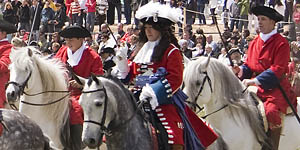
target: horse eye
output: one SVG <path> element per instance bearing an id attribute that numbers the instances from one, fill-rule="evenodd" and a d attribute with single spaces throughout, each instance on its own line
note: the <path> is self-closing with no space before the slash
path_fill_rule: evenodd
<path id="1" fill-rule="evenodd" d="M 99 101 L 95 101 L 95 106 L 100 107 L 101 107 L 103 103 Z"/>
<path id="2" fill-rule="evenodd" d="M 196 81 L 196 86 L 200 86 L 200 81 Z"/>

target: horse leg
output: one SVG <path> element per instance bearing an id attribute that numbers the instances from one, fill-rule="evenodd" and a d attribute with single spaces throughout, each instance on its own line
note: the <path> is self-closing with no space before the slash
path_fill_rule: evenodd
<path id="1" fill-rule="evenodd" d="M 184 146 L 179 144 L 174 144 L 172 145 L 171 146 L 171 150 L 183 150 L 184 148 Z"/>

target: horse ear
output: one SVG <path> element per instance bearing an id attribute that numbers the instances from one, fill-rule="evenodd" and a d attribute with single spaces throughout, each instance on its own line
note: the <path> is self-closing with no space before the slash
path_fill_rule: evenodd
<path id="1" fill-rule="evenodd" d="M 205 70 L 208 66 L 210 61 L 211 55 L 209 55 L 205 63 Z"/>
<path id="2" fill-rule="evenodd" d="M 100 85 L 101 82 L 94 73 L 91 73 L 91 79 L 96 82 L 97 85 Z"/>
<path id="3" fill-rule="evenodd" d="M 31 49 L 29 47 L 28 49 L 28 56 L 32 57 L 33 53 Z"/>
<path id="4" fill-rule="evenodd" d="M 73 78 L 78 84 L 83 85 L 84 85 L 87 79 L 84 78 L 74 74 L 75 75 L 72 75 Z"/>

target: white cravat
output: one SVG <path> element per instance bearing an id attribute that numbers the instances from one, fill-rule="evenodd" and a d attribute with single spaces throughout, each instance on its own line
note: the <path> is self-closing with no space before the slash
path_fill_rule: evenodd
<path id="1" fill-rule="evenodd" d="M 265 34 L 261 33 L 260 34 L 261 39 L 265 42 L 273 35 L 277 33 L 277 30 L 275 29 L 273 30 L 269 33 Z"/>
<path id="2" fill-rule="evenodd" d="M 0 42 L 7 41 L 8 41 L 8 38 L 3 38 L 5 39 L 0 40 Z"/>
<path id="3" fill-rule="evenodd" d="M 138 63 L 144 63 L 144 64 L 152 62 L 151 61 L 151 57 L 155 46 L 159 43 L 160 39 L 160 37 L 158 40 L 154 41 L 150 41 L 146 42 L 135 57 L 133 61 L 133 62 Z"/>
<path id="4" fill-rule="evenodd" d="M 72 50 L 68 48 L 67 51 L 68 59 L 67 61 L 72 67 L 78 65 L 78 64 L 81 59 L 83 53 L 86 48 L 86 45 L 85 44 L 81 44 L 83 45 L 74 53 L 72 53 Z"/>

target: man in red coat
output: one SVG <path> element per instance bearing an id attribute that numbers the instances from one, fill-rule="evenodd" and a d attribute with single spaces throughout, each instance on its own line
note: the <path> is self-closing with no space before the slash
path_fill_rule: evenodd
<path id="1" fill-rule="evenodd" d="M 103 75 L 103 67 L 101 59 L 97 53 L 88 47 L 84 43 L 84 37 L 91 37 L 90 31 L 81 26 L 68 26 L 58 34 L 63 37 L 66 42 L 66 46 L 61 47 L 58 51 L 55 57 L 61 59 L 61 61 L 65 63 L 71 67 L 70 72 L 75 74 L 81 77 L 88 78 L 92 73 L 96 75 Z M 72 107 L 70 110 L 70 120 L 71 126 L 70 126 L 72 142 L 75 147 L 73 147 L 73 150 L 79 150 L 82 148 L 81 143 L 81 138 L 83 119 L 83 113 L 82 109 L 78 103 L 79 98 L 81 94 L 81 89 L 83 85 L 79 85 L 76 81 L 71 79 L 69 83 L 70 85 Z"/>
<path id="2" fill-rule="evenodd" d="M 9 78 L 9 73 L 8 66 L 11 62 L 10 61 L 9 56 L 11 49 L 12 45 L 8 42 L 7 35 L 13 33 L 17 31 L 16 27 L 14 25 L 7 22 L 1 19 L 0 22 L 0 108 L 3 108 L 6 100 L 5 91 L 5 84 L 8 82 Z"/>
<path id="3" fill-rule="evenodd" d="M 259 27 L 260 34 L 251 42 L 249 46 L 247 58 L 245 63 L 242 68 L 239 72 L 239 76 L 243 81 L 244 86 L 254 85 L 258 86 L 258 90 L 257 95 L 261 98 L 264 103 L 265 110 L 267 119 L 269 124 L 269 130 L 267 133 L 270 138 L 272 139 L 273 149 L 278 149 L 279 140 L 280 136 L 282 121 L 281 116 L 287 113 L 288 104 L 287 103 L 283 96 L 283 93 L 279 89 L 279 84 L 284 90 L 293 104 L 296 104 L 296 99 L 291 90 L 291 86 L 286 75 L 288 72 L 288 64 L 290 57 L 290 48 L 287 40 L 279 34 L 275 28 L 275 23 L 282 20 L 283 16 L 281 15 L 275 10 L 271 8 L 263 6 L 259 6 L 252 8 L 252 12 L 258 17 Z"/>

